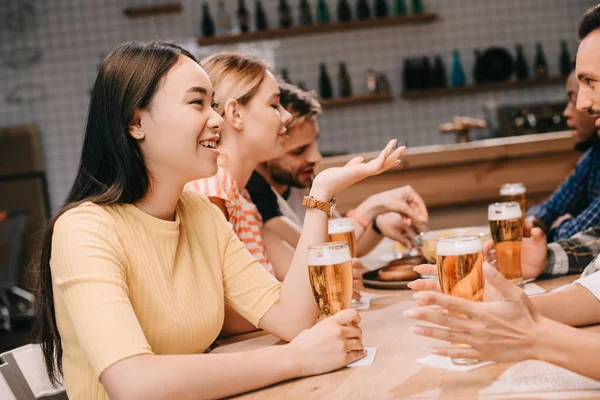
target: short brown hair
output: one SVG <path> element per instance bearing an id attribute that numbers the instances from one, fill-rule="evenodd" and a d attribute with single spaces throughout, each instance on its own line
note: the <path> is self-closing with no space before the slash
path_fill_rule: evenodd
<path id="1" fill-rule="evenodd" d="M 322 113 L 322 107 L 319 101 L 316 92 L 303 90 L 292 84 L 281 81 L 278 83 L 280 91 L 281 100 L 281 104 L 286 110 L 292 114 L 293 118 L 288 125 L 288 128 L 308 118 L 318 115 Z"/>

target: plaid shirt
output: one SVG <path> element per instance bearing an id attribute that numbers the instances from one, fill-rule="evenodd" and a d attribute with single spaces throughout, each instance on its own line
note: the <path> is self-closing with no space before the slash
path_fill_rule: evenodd
<path id="1" fill-rule="evenodd" d="M 571 238 L 557 241 L 548 245 L 548 249 L 547 266 L 542 275 L 557 275 L 581 273 L 583 271 L 581 278 L 574 282 L 588 289 L 599 301 L 600 299 L 600 256 L 600 227 L 595 227 L 579 233 Z"/>
<path id="2" fill-rule="evenodd" d="M 548 232 L 548 241 L 552 242 L 561 239 L 566 239 L 590 227 L 600 225 L 600 149 L 593 147 L 584 154 L 578 163 L 575 170 L 569 177 L 545 203 L 532 207 L 526 214 L 538 217 L 548 228 L 559 217 L 565 214 L 571 214 L 573 218 L 565 221 L 557 228 Z"/>
<path id="3" fill-rule="evenodd" d="M 580 274 L 588 267 L 595 264 L 596 257 L 600 254 L 600 226 L 598 226 L 579 233 L 568 239 L 562 239 L 548 245 L 547 249 L 547 265 L 542 275 L 551 276 L 573 274 Z"/>

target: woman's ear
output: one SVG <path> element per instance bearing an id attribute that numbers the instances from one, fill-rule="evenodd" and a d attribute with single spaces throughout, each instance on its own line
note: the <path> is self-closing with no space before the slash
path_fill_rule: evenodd
<path id="1" fill-rule="evenodd" d="M 244 121 L 241 110 L 241 106 L 236 99 L 232 99 L 227 100 L 223 109 L 224 117 L 233 128 L 237 130 L 243 130 Z"/>
<path id="2" fill-rule="evenodd" d="M 141 111 L 137 109 L 134 111 L 134 115 L 131 122 L 130 122 L 128 131 L 131 136 L 135 139 L 139 140 L 144 138 L 145 134 L 142 128 L 141 115 Z"/>

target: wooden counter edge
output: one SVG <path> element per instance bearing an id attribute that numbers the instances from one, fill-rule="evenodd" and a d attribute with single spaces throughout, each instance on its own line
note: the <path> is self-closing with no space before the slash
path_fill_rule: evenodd
<path id="1" fill-rule="evenodd" d="M 458 144 L 420 146 L 407 149 L 402 157 L 402 164 L 392 170 L 398 170 L 448 165 L 466 164 L 484 161 L 495 161 L 503 159 L 537 157 L 543 154 L 549 155 L 573 152 L 574 143 L 570 131 L 535 134 L 512 137 L 488 139 Z M 327 168 L 342 166 L 356 156 L 362 156 L 367 161 L 376 157 L 379 152 L 369 152 L 338 156 L 324 158 L 318 166 L 319 171 Z"/>

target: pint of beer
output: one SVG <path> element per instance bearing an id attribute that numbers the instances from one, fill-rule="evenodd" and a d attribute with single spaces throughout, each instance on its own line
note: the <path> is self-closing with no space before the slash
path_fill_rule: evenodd
<path id="1" fill-rule="evenodd" d="M 504 202 L 510 202 L 515 201 L 519 203 L 521 210 L 522 216 L 524 216 L 526 212 L 526 189 L 524 184 L 520 183 L 509 183 L 501 186 L 500 191 L 500 195 Z"/>
<path id="2" fill-rule="evenodd" d="M 328 317 L 343 309 L 351 308 L 353 278 L 352 271 L 352 263 L 348 244 L 344 242 L 330 242 L 319 245 L 308 246 L 308 262 L 309 276 L 314 296 L 318 306 L 320 319 Z"/>
<path id="3" fill-rule="evenodd" d="M 483 273 L 482 269 L 483 261 L 482 244 L 480 238 L 476 236 L 464 236 L 460 237 L 441 238 L 437 241 L 436 252 L 436 256 L 440 286 L 443 293 L 454 296 L 473 301 L 482 301 L 483 297 Z M 471 365 L 479 362 L 478 360 L 466 359 L 454 359 L 453 357 L 452 362 L 458 365 Z M 468 346 L 463 344 L 452 343 L 452 346 L 457 347 Z"/>
<path id="4" fill-rule="evenodd" d="M 519 204 L 515 202 L 493 203 L 488 207 L 488 216 L 492 237 L 495 243 L 497 267 L 507 280 L 520 286 L 523 282 L 521 266 L 521 245 L 523 230 L 523 222 L 521 209 Z"/>
<path id="5" fill-rule="evenodd" d="M 328 233 L 330 242 L 339 242 L 337 241 L 345 242 L 348 244 L 351 256 L 356 258 L 356 242 L 353 222 L 352 218 L 334 218 L 328 220 Z"/>

